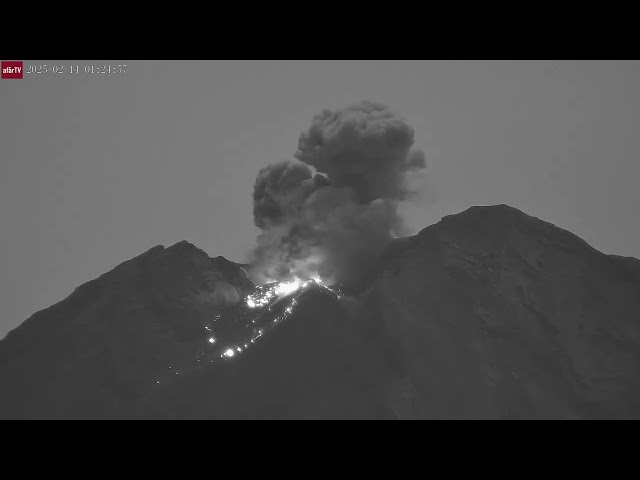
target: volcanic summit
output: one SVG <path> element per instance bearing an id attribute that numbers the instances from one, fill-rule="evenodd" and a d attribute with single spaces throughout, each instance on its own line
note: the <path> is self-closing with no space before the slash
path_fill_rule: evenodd
<path id="1" fill-rule="evenodd" d="M 155 247 L 76 289 L 68 298 L 33 315 L 0 341 L 0 418 L 170 418 L 219 419 L 230 418 L 445 419 L 458 418 L 501 419 L 559 418 L 563 419 L 640 418 L 640 260 L 603 254 L 570 232 L 505 205 L 474 207 L 427 227 L 414 236 L 398 238 L 379 254 L 357 287 L 324 283 L 320 278 L 291 283 L 255 285 L 247 275 L 247 265 L 211 256 L 188 242 Z"/>

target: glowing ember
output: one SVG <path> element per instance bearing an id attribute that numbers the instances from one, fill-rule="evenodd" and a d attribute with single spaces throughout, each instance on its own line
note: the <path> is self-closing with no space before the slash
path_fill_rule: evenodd
<path id="1" fill-rule="evenodd" d="M 275 291 L 275 287 L 271 287 L 265 291 L 261 291 L 247 296 L 246 301 L 247 306 L 250 308 L 262 307 L 268 304 L 276 295 Z"/>
<path id="2" fill-rule="evenodd" d="M 208 340 L 208 342 L 212 344 L 215 343 L 215 339 L 214 337 L 210 337 Z"/>
<path id="3" fill-rule="evenodd" d="M 231 348 L 230 348 L 226 350 L 223 355 L 227 357 L 233 357 L 235 354 L 235 350 L 234 350 Z"/>

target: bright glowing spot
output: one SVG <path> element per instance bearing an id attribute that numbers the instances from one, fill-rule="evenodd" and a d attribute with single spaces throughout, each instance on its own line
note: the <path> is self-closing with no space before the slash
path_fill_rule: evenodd
<path id="1" fill-rule="evenodd" d="M 237 350 L 240 354 L 242 351 L 243 350 L 239 347 L 237 347 Z"/>
<path id="2" fill-rule="evenodd" d="M 214 337 L 210 337 L 208 340 L 208 342 L 212 344 L 215 343 L 215 339 Z"/>
<path id="3" fill-rule="evenodd" d="M 321 278 L 318 276 L 316 276 L 314 277 L 311 278 L 318 284 L 322 284 L 323 283 Z"/>
<path id="4" fill-rule="evenodd" d="M 283 282 L 278 285 L 276 289 L 278 294 L 281 295 L 286 295 L 296 290 L 300 287 L 300 281 L 298 280 L 293 280 L 295 281 L 287 282 Z"/>
<path id="5" fill-rule="evenodd" d="M 235 351 L 233 349 L 229 348 L 224 353 L 225 356 L 229 357 L 233 357 L 235 355 Z"/>

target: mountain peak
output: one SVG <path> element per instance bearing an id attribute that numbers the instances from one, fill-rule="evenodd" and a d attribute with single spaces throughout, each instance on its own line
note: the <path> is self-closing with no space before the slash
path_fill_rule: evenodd
<path id="1" fill-rule="evenodd" d="M 196 254 L 201 252 L 204 253 L 204 251 L 197 247 L 193 244 L 186 240 L 182 240 L 165 249 L 171 252 L 177 252 L 192 253 Z"/>
<path id="2" fill-rule="evenodd" d="M 455 216 L 478 213 L 498 215 L 498 214 L 505 215 L 523 215 L 528 217 L 530 216 L 515 207 L 511 206 L 507 204 L 491 204 L 489 205 L 475 205 L 470 207 L 455 215 Z"/>
<path id="3" fill-rule="evenodd" d="M 447 242 L 470 251 L 489 253 L 495 253 L 511 249 L 526 249 L 530 248 L 541 249 L 552 245 L 565 251 L 571 251 L 577 255 L 588 255 L 594 252 L 603 255 L 578 236 L 567 230 L 533 216 L 529 215 L 514 207 L 504 204 L 497 205 L 474 206 L 457 214 L 444 216 L 439 222 L 420 231 L 408 244 L 438 241 Z"/>
<path id="4" fill-rule="evenodd" d="M 249 318 L 260 320 L 262 313 L 241 301 L 255 286 L 248 280 L 243 266 L 220 256 L 212 258 L 188 241 L 152 248 L 77 289 L 67 299 L 32 316 L 0 342 L 0 418 L 234 418 L 362 418 L 640 418 L 640 260 L 602 254 L 574 234 L 504 204 L 472 207 L 393 243 L 359 291 L 342 298 L 331 288 L 277 301 L 272 307 L 290 312 L 292 317 L 273 329 L 254 346 L 214 365 L 199 360 L 213 348 L 227 348 L 226 336 Z"/>
<path id="5" fill-rule="evenodd" d="M 499 229 L 504 230 L 510 228 L 515 228 L 525 225 L 543 226 L 540 224 L 551 225 L 514 207 L 504 204 L 493 205 L 473 206 L 457 214 L 449 215 L 444 216 L 438 224 L 443 228 L 448 228 L 454 224 L 460 226 L 482 226 L 486 229 Z"/>

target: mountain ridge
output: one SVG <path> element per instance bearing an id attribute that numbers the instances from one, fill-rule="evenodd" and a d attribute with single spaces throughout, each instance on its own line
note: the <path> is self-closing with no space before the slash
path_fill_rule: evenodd
<path id="1" fill-rule="evenodd" d="M 297 296 L 293 316 L 237 358 L 219 361 L 224 342 L 243 337 L 249 313 L 241 301 L 254 287 L 241 264 L 210 255 L 187 241 L 154 247 L 75 289 L 67 298 L 35 314 L 0 341 L 0 382 L 10 387 L 0 392 L 0 418 L 621 418 L 640 418 L 640 260 L 602 253 L 572 233 L 504 204 L 492 206 L 475 206 L 391 243 L 355 297 L 341 300 L 326 289 Z M 305 368 L 314 378 L 302 379 Z M 270 385 L 278 385 L 279 393 L 270 391 Z"/>

